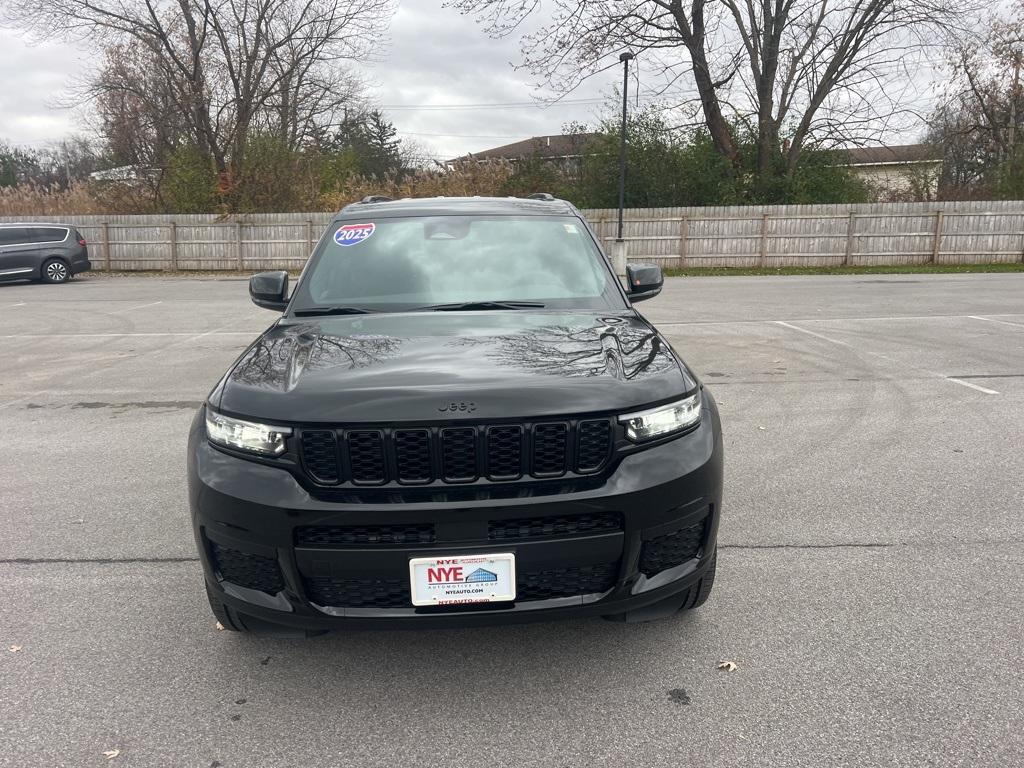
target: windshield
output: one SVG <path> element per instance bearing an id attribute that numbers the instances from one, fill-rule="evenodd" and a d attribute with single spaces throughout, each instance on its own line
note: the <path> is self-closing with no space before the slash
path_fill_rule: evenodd
<path id="1" fill-rule="evenodd" d="M 527 302 L 532 306 L 598 309 L 623 308 L 623 302 L 586 227 L 573 216 L 484 216 L 480 215 L 368 219 L 335 224 L 320 244 L 299 286 L 292 307 L 293 313 L 328 308 L 361 308 L 379 311 L 396 311 L 462 303 Z M 482 306 L 469 308 L 497 309 L 517 307 Z"/>

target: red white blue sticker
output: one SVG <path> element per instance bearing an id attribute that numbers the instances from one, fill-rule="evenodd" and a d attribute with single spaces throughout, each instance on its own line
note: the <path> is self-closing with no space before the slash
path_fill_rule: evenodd
<path id="1" fill-rule="evenodd" d="M 334 240 L 338 245 L 346 247 L 355 245 L 369 238 L 375 231 L 375 223 L 362 223 L 360 224 L 350 224 L 342 226 L 337 230 L 334 236 Z"/>

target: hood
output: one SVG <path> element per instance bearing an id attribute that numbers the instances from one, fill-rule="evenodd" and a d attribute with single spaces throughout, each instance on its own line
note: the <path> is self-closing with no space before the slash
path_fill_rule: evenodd
<path id="1" fill-rule="evenodd" d="M 268 421 L 342 423 L 515 419 L 628 410 L 684 394 L 696 386 L 663 338 L 636 314 L 526 312 L 520 311 L 399 313 L 314 318 L 287 318 L 269 329 L 241 356 L 210 399 L 226 412 Z"/>

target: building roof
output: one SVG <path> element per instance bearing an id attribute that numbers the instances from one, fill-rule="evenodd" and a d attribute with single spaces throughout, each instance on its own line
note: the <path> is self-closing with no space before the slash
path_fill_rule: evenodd
<path id="1" fill-rule="evenodd" d="M 581 133 L 537 136 L 494 148 L 471 153 L 448 161 L 455 162 L 468 160 L 497 159 L 512 159 L 516 160 L 534 156 L 549 158 L 562 158 L 582 155 L 587 144 L 601 134 L 594 133 Z"/>
<path id="2" fill-rule="evenodd" d="M 888 164 L 900 164 L 941 161 L 941 153 L 933 146 L 926 144 L 909 144 L 905 145 L 866 147 L 859 147 L 840 150 L 846 157 L 848 165 L 853 166 Z"/>

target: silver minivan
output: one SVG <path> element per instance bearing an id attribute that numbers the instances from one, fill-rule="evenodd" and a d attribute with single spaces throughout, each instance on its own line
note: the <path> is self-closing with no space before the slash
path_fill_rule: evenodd
<path id="1" fill-rule="evenodd" d="M 74 227 L 68 225 L 32 222 L 21 224 L 0 224 L 0 280 L 40 280 L 51 283 L 64 283 L 75 275 L 91 269 L 86 241 Z"/>

